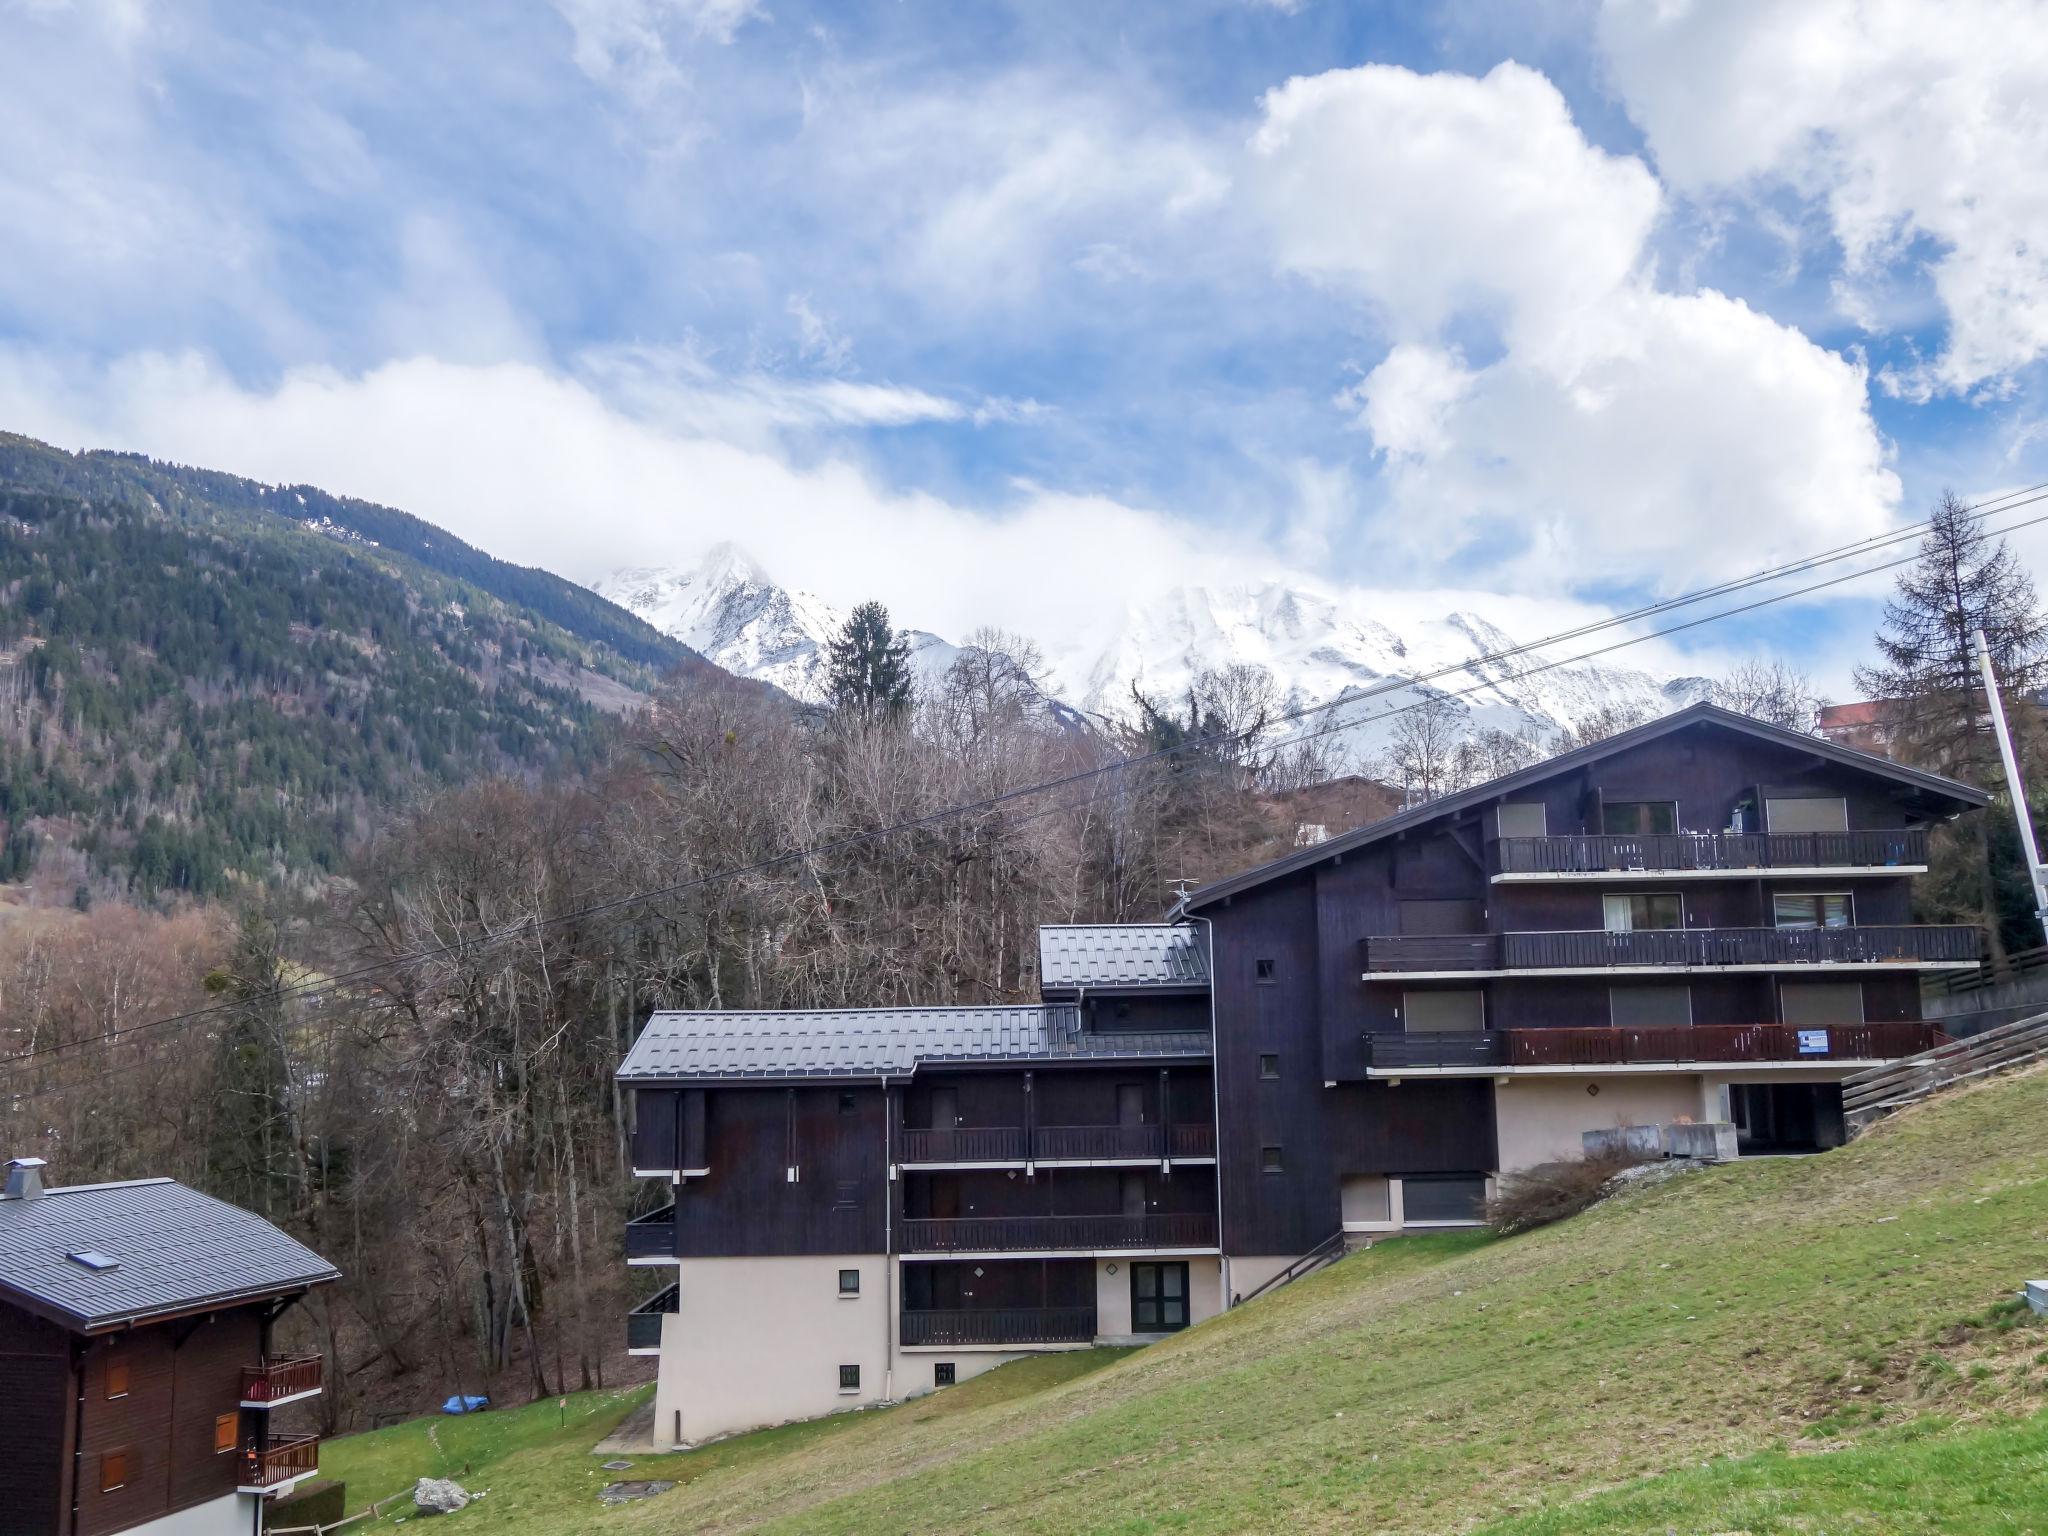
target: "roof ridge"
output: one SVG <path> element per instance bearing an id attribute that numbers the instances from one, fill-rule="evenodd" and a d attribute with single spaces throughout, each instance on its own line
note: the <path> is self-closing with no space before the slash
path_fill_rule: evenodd
<path id="1" fill-rule="evenodd" d="M 165 1176 L 154 1176 L 138 1179 L 87 1184 L 46 1187 L 39 1198 L 47 1198 L 59 1195 L 158 1185 L 179 1184 L 178 1180 Z M 183 1189 L 191 1187 L 180 1185 Z M 192 1191 L 200 1194 L 204 1191 Z"/>

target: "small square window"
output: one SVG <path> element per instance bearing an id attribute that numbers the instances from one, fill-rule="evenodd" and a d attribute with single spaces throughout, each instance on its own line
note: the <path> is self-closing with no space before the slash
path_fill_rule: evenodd
<path id="1" fill-rule="evenodd" d="M 239 1433 L 239 1413 L 231 1412 L 217 1416 L 214 1429 L 214 1449 L 216 1454 L 231 1452 L 236 1449 Z"/>
<path id="2" fill-rule="evenodd" d="M 840 1114 L 849 1114 L 855 1112 L 856 1102 L 856 1095 L 849 1091 L 841 1091 L 838 1097 L 838 1106 Z"/>
<path id="3" fill-rule="evenodd" d="M 105 1395 L 109 1400 L 127 1396 L 130 1390 L 128 1361 L 120 1355 L 108 1356 L 105 1366 Z"/>
<path id="4" fill-rule="evenodd" d="M 856 1364 L 844 1364 L 839 1367 L 839 1390 L 843 1393 L 856 1392 L 860 1391 L 860 1366 Z"/>
<path id="5" fill-rule="evenodd" d="M 129 1452 L 126 1448 L 104 1452 L 100 1457 L 100 1491 L 104 1493 L 111 1492 L 125 1485 L 128 1477 Z"/>
<path id="6" fill-rule="evenodd" d="M 1269 1145 L 1261 1147 L 1260 1164 L 1262 1173 L 1280 1173 L 1283 1168 L 1281 1146 Z"/>
<path id="7" fill-rule="evenodd" d="M 838 1292 L 841 1297 L 858 1296 L 861 1288 L 861 1275 L 859 1269 L 841 1269 L 838 1273 Z"/>
<path id="8" fill-rule="evenodd" d="M 1275 976 L 1275 961 L 1269 958 L 1258 958 L 1255 963 L 1255 969 L 1256 979 L 1260 981 L 1272 981 Z"/>
<path id="9" fill-rule="evenodd" d="M 1259 1075 L 1261 1079 L 1274 1080 L 1279 1077 L 1279 1056 L 1274 1053 L 1264 1053 L 1259 1056 Z"/>
<path id="10" fill-rule="evenodd" d="M 953 1386 L 956 1382 L 956 1366 L 954 1362 L 936 1362 L 934 1366 L 934 1381 L 936 1387 Z"/>

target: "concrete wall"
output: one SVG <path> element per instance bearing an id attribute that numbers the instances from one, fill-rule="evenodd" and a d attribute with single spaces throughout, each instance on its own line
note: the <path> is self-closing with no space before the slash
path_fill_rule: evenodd
<path id="1" fill-rule="evenodd" d="M 253 1529 L 254 1496 L 231 1494 L 160 1517 L 131 1528 L 130 1536 L 248 1536 Z"/>
<path id="2" fill-rule="evenodd" d="M 1097 1337 L 1113 1343 L 1133 1338 L 1130 1260 L 1120 1257 L 1096 1260 Z M 1216 1257 L 1194 1257 L 1185 1261 L 1189 1267 L 1189 1317 L 1191 1326 L 1223 1311 L 1221 1261 Z"/>
<path id="3" fill-rule="evenodd" d="M 1704 1118 L 1701 1079 L 1693 1073 L 1667 1073 L 1638 1076 L 1601 1075 L 1597 1076 L 1517 1077 L 1495 1089 L 1499 1168 L 1504 1174 L 1545 1162 L 1574 1159 L 1582 1154 L 1581 1134 L 1588 1130 Z"/>

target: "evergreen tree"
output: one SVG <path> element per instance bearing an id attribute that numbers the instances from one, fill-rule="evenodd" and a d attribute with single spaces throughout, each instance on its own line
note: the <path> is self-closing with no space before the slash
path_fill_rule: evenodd
<path id="1" fill-rule="evenodd" d="M 907 638 L 891 628 L 887 608 L 877 601 L 867 601 L 853 609 L 841 631 L 828 645 L 828 692 L 835 708 L 865 724 L 905 717 L 913 697 Z"/>
<path id="2" fill-rule="evenodd" d="M 1914 561 L 1901 575 L 1876 640 L 1881 663 L 1856 669 L 1856 681 L 1865 694 L 1882 702 L 1898 759 L 2000 793 L 2004 787 L 1974 648 L 1974 633 L 1982 630 L 2007 701 L 2026 700 L 2041 686 L 2048 657 L 2048 634 L 2031 579 L 2001 538 L 1993 538 L 1960 499 L 1945 491 Z M 1930 918 L 1975 918 L 1985 925 L 1996 964 L 2011 946 L 2039 943 L 2021 865 L 2014 879 L 2018 839 L 1993 831 L 1994 813 L 1966 818 L 1966 833 L 1937 839 L 1927 897 Z M 2017 707 L 2010 713 L 2024 756 L 2038 756 L 2036 711 Z"/>
<path id="3" fill-rule="evenodd" d="M 229 963 L 205 977 L 205 990 L 231 1006 L 217 1035 L 216 1098 L 206 1151 L 207 1189 L 224 1199 L 275 1220 L 290 1213 L 299 1153 L 291 1096 L 285 1006 L 280 994 L 288 979 L 274 924 L 250 913 L 243 918 Z"/>

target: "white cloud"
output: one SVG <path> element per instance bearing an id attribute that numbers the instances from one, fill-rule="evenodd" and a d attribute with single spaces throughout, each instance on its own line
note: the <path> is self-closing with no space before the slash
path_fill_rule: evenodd
<path id="1" fill-rule="evenodd" d="M 1536 72 L 1508 63 L 1480 79 L 1372 66 L 1295 81 L 1268 95 L 1247 170 L 1281 264 L 1368 303 L 1397 344 L 1364 381 L 1340 397 L 1382 452 L 1394 507 L 1386 542 L 1416 562 L 1453 554 L 1568 583 L 1651 575 L 1671 584 L 1870 533 L 1886 524 L 1900 492 L 1871 419 L 1863 370 L 1738 301 L 1712 291 L 1660 291 L 1644 250 L 1661 206 L 1657 185 L 1640 161 L 1606 154 L 1584 140 L 1558 91 Z M 1496 355 L 1474 364 L 1461 342 L 1478 326 Z"/>
<path id="2" fill-rule="evenodd" d="M 1867 315 L 1869 301 L 1853 292 L 1858 280 L 1883 286 L 1892 271 L 1921 260 L 1915 241 L 1932 241 L 1931 281 L 1950 323 L 1946 349 L 1925 369 L 1925 384 L 1960 391 L 2048 354 L 2048 111 L 2048 19 L 2037 0 L 1961 0 L 1934 6 L 1919 0 L 1606 0 L 1598 30 L 1610 73 L 1667 181 L 1687 194 L 1748 193 L 1783 185 L 1824 204 L 1851 278 L 1845 314 Z"/>

